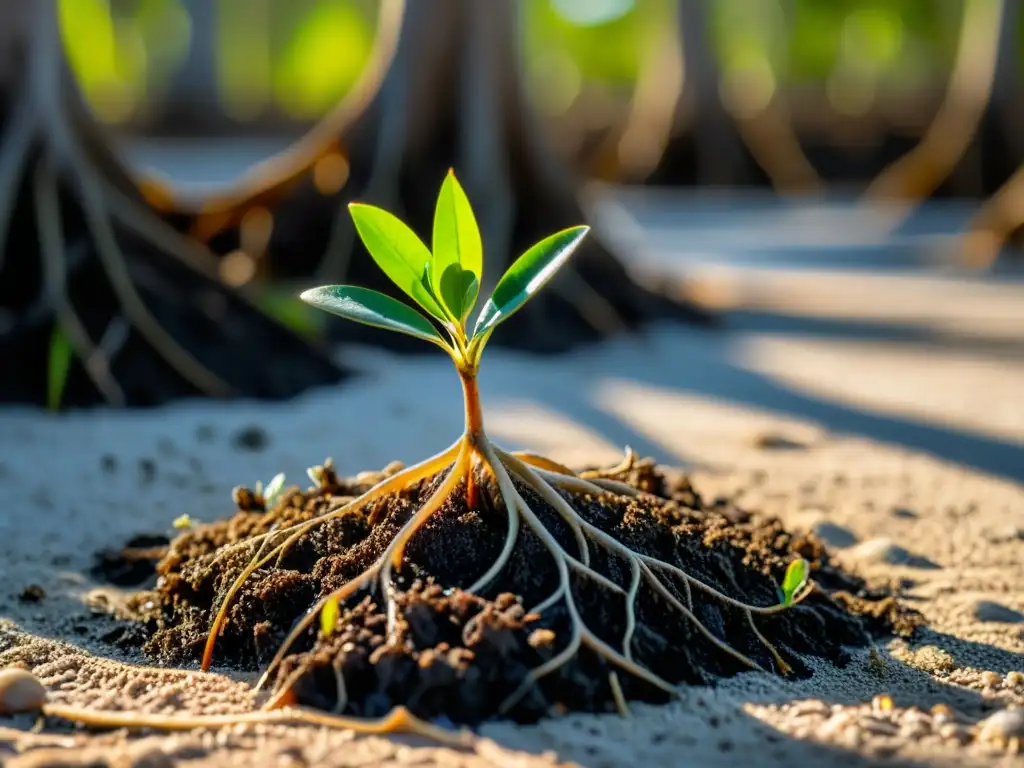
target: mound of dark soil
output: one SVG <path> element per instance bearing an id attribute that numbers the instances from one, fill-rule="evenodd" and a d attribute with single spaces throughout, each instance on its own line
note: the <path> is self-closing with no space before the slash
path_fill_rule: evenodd
<path id="1" fill-rule="evenodd" d="M 389 643 L 378 594 L 363 592 L 350 600 L 334 633 L 325 639 L 315 626 L 293 646 L 276 676 L 279 682 L 296 672 L 293 691 L 301 703 L 331 710 L 343 696 L 345 713 L 372 718 L 401 703 L 420 716 L 470 723 L 497 716 L 499 705 L 533 669 L 566 647 L 572 625 L 564 600 L 536 615 L 527 611 L 547 598 L 560 583 L 553 558 L 530 529 L 521 529 L 511 559 L 490 589 L 478 597 L 462 591 L 498 559 L 507 530 L 506 515 L 493 486 L 471 510 L 459 489 L 410 542 L 402 570 L 397 576 L 398 632 Z M 670 479 L 650 463 L 642 464 L 624 479 L 655 497 L 567 496 L 577 511 L 589 521 L 636 551 L 670 562 L 722 592 L 753 605 L 772 605 L 786 565 L 797 555 L 808 559 L 819 590 L 789 611 L 756 618 L 758 630 L 777 647 L 797 675 L 810 674 L 800 656 L 811 654 L 842 664 L 847 659 L 841 646 L 863 644 L 879 634 L 911 632 L 921 617 L 831 565 L 825 548 L 811 535 L 790 535 L 779 522 L 722 506 L 708 507 L 684 478 Z M 278 566 L 258 569 L 235 597 L 216 647 L 215 664 L 256 670 L 271 659 L 288 632 L 318 599 L 358 575 L 381 554 L 401 526 L 441 480 L 439 476 L 314 528 L 285 553 Z M 382 479 L 380 473 L 341 483 L 330 471 L 322 489 L 288 491 L 269 512 L 249 492 L 235 493 L 240 510 L 230 519 L 188 531 L 174 540 L 157 566 L 159 585 L 134 600 L 149 634 L 144 651 L 166 664 L 198 660 L 212 619 L 226 590 L 254 555 L 258 545 L 221 550 L 271 529 L 318 517 Z M 671 683 L 710 683 L 745 670 L 744 664 L 715 646 L 666 601 L 644 585 L 638 594 L 632 652 L 636 661 Z M 618 669 L 585 646 L 572 660 L 538 682 L 507 715 L 525 723 L 558 710 L 606 711 L 614 708 L 608 673 Z M 751 629 L 744 612 L 693 589 L 693 612 L 712 633 L 767 669 L 778 669 L 775 660 Z M 627 624 L 624 598 L 576 574 L 571 589 L 584 622 L 601 639 L 619 650 Z M 577 553 L 574 537 L 557 512 L 525 486 L 517 489 L 567 552 Z M 625 589 L 631 581 L 627 563 L 593 544 L 590 565 Z M 618 678 L 627 699 L 665 701 L 665 693 L 619 669 Z M 681 602 L 685 599 L 680 580 L 664 575 L 662 579 Z"/>

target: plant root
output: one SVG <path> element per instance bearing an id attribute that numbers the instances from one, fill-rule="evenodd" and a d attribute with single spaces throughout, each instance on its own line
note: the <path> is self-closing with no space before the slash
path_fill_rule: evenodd
<path id="1" fill-rule="evenodd" d="M 201 668 L 205 671 L 209 670 L 217 636 L 227 616 L 227 611 L 234 596 L 251 574 L 275 557 L 279 557 L 300 537 L 317 525 L 353 512 L 377 499 L 401 490 L 443 469 L 457 452 L 463 453 L 463 442 L 459 441 L 433 457 L 399 472 L 384 480 L 354 500 L 328 513 L 313 520 L 269 533 L 250 563 L 229 589 L 224 598 L 212 625 L 204 651 Z M 269 537 L 284 533 L 290 534 L 286 540 L 261 557 Z M 246 541 L 234 546 L 249 546 L 252 542 Z"/>
<path id="2" fill-rule="evenodd" d="M 966 232 L 959 237 L 958 261 L 965 267 L 980 270 L 991 268 L 998 259 L 1003 248 L 1010 239 L 1024 224 L 1024 165 L 1021 165 L 1013 174 L 995 193 L 982 204 L 969 223 Z"/>
<path id="3" fill-rule="evenodd" d="M 919 204 L 950 176 L 966 154 L 977 134 L 990 104 L 1002 53 L 999 43 L 1003 28 L 1009 16 L 1006 0 L 969 0 L 964 6 L 956 57 L 944 100 L 927 131 L 915 147 L 879 173 L 864 193 L 865 203 L 885 202 L 888 209 L 883 220 L 883 231 L 889 235 L 904 222 Z"/>
<path id="4" fill-rule="evenodd" d="M 495 480 L 508 517 L 507 535 L 497 560 L 466 590 L 474 594 L 486 588 L 509 562 L 522 526 L 528 528 L 553 558 L 558 575 L 558 587 L 528 612 L 537 615 L 557 604 L 564 606 L 571 624 L 568 640 L 557 654 L 533 669 L 516 689 L 503 700 L 498 710 L 506 713 L 544 677 L 564 666 L 585 646 L 612 667 L 609 678 L 617 708 L 624 717 L 630 715 L 616 670 L 621 670 L 672 696 L 679 696 L 679 687 L 634 660 L 632 644 L 637 623 L 636 611 L 639 589 L 645 585 L 718 649 L 752 670 L 767 672 L 764 667 L 717 636 L 694 614 L 693 589 L 741 611 L 758 641 L 763 645 L 783 675 L 792 669 L 754 623 L 756 615 L 772 615 L 791 606 L 754 606 L 729 596 L 670 563 L 636 551 L 586 520 L 561 493 L 598 499 L 610 495 L 640 496 L 644 493 L 608 476 L 632 471 L 637 455 L 629 449 L 621 465 L 610 471 L 575 474 L 558 463 L 534 454 L 507 452 L 480 435 L 467 435 L 428 461 L 387 478 L 356 499 L 324 515 L 265 535 L 257 553 L 224 596 L 208 639 L 203 669 L 207 669 L 215 639 L 225 620 L 228 604 L 250 575 L 320 523 L 348 513 L 387 494 L 396 493 L 451 467 L 421 507 L 405 522 L 376 561 L 343 586 L 318 600 L 291 630 L 257 684 L 257 690 L 265 686 L 297 640 L 310 630 L 328 602 L 340 604 L 364 588 L 378 591 L 387 619 L 387 643 L 398 642 L 394 573 L 401 568 L 408 543 L 471 474 L 477 461 Z M 572 573 L 625 600 L 625 625 L 621 641 L 614 648 L 585 623 L 572 590 Z M 555 511 L 571 531 L 577 552 L 569 552 L 555 537 L 516 487 L 517 482 L 528 488 Z M 623 587 L 590 566 L 591 546 L 598 546 L 629 567 L 629 584 Z M 274 694 L 261 709 L 271 711 L 295 701 L 294 687 L 308 669 L 301 664 L 276 684 Z M 339 691 L 335 714 L 343 712 L 348 700 L 344 678 L 338 666 L 333 667 Z M 380 720 L 369 724 L 353 721 L 353 730 L 383 727 Z M 792 602 L 804 600 L 815 589 L 810 583 Z M 282 543 L 269 547 L 270 537 L 287 536 Z"/>
<path id="5" fill-rule="evenodd" d="M 151 729 L 166 731 L 185 731 L 251 724 L 282 725 L 306 725 L 350 730 L 369 735 L 406 733 L 420 736 L 449 746 L 463 748 L 469 746 L 472 740 L 472 733 L 467 729 L 449 730 L 420 719 L 403 706 L 395 707 L 386 716 L 376 719 L 351 718 L 302 707 L 292 707 L 235 714 L 213 715 L 165 715 L 125 711 L 104 711 L 58 704 L 44 704 L 42 711 L 43 715 L 97 728 L 108 728 L 136 730 Z"/>

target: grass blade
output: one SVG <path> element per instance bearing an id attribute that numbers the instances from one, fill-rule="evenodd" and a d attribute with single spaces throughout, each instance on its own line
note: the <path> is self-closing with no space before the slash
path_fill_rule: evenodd
<path id="1" fill-rule="evenodd" d="M 59 410 L 71 364 L 72 350 L 69 340 L 61 325 L 57 323 L 54 327 L 49 350 L 48 373 L 47 407 L 51 411 Z"/>

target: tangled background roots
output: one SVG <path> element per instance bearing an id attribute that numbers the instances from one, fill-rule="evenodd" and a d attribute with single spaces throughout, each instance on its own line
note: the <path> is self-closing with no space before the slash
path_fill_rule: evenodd
<path id="1" fill-rule="evenodd" d="M 467 509 L 462 485 L 407 545 L 405 566 L 394 577 L 397 624 L 389 642 L 381 594 L 361 592 L 345 603 L 336 631 L 326 639 L 314 627 L 300 637 L 275 673 L 278 686 L 286 680 L 300 703 L 361 717 L 375 717 L 402 703 L 420 717 L 472 722 L 497 716 L 504 701 L 536 667 L 558 654 L 568 644 L 573 624 L 564 598 L 536 615 L 526 612 L 554 593 L 560 581 L 554 559 L 534 532 L 522 526 L 507 565 L 480 597 L 462 591 L 498 560 L 507 532 L 505 509 L 495 485 L 481 478 L 478 508 Z M 865 644 L 876 634 L 911 631 L 921 618 L 830 565 L 827 552 L 814 537 L 790 535 L 778 522 L 722 507 L 708 508 L 684 479 L 673 480 L 645 461 L 618 478 L 657 497 L 563 495 L 582 518 L 635 551 L 664 560 L 727 595 L 761 607 L 777 603 L 775 585 L 794 556 L 807 558 L 820 589 L 791 610 L 756 618 L 756 627 L 799 676 L 809 672 L 799 655 L 812 654 L 843 664 L 843 645 Z M 375 562 L 401 527 L 444 478 L 442 474 L 313 528 L 284 553 L 277 568 L 259 568 L 237 593 L 217 644 L 216 663 L 253 669 L 268 663 L 293 625 L 318 599 L 345 584 Z M 145 651 L 166 663 L 197 659 L 225 590 L 249 562 L 259 544 L 222 549 L 278 527 L 315 518 L 374 485 L 383 475 L 360 478 L 361 483 L 342 483 L 329 474 L 323 488 L 285 494 L 273 511 L 241 510 L 231 519 L 185 533 L 173 542 L 157 569 L 163 576 L 156 590 L 136 596 L 146 636 Z M 719 648 L 645 583 L 637 593 L 633 661 L 672 683 L 707 683 L 748 669 L 738 659 Z M 609 711 L 616 708 L 609 677 L 614 670 L 626 698 L 658 702 L 668 699 L 667 693 L 613 665 L 585 646 L 566 663 L 540 679 L 505 714 L 526 723 L 557 710 Z M 711 633 L 767 670 L 781 670 L 743 611 L 693 588 L 693 613 Z M 584 625 L 611 647 L 620 649 L 627 621 L 624 598 L 591 579 L 573 574 L 572 595 Z M 576 539 L 557 511 L 515 478 L 516 489 L 566 552 L 578 556 Z M 626 590 L 631 582 L 628 562 L 599 546 L 590 546 L 590 567 Z M 676 576 L 657 574 L 678 601 L 686 602 L 685 588 Z"/>

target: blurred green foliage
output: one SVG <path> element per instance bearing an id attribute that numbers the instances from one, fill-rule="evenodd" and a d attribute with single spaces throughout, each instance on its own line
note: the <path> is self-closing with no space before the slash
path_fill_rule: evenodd
<path id="1" fill-rule="evenodd" d="M 373 46 L 378 5 L 374 0 L 59 0 L 69 58 L 86 95 L 102 119 L 118 122 L 145 111 L 147 100 L 159 99 L 188 53 L 192 29 L 187 8 L 191 2 L 215 2 L 217 18 L 215 83 L 224 110 L 238 119 L 253 119 L 274 110 L 299 119 L 313 119 L 334 104 L 358 79 Z M 944 79 L 955 53 L 961 3 L 929 0 L 713 0 L 710 33 L 726 78 L 736 74 L 789 82 L 824 82 L 838 75 L 873 84 L 882 81 L 910 86 Z M 544 111 L 556 114 L 570 107 L 585 87 L 629 92 L 648 36 L 660 23 L 674 24 L 673 0 L 521 0 L 527 72 Z"/>

